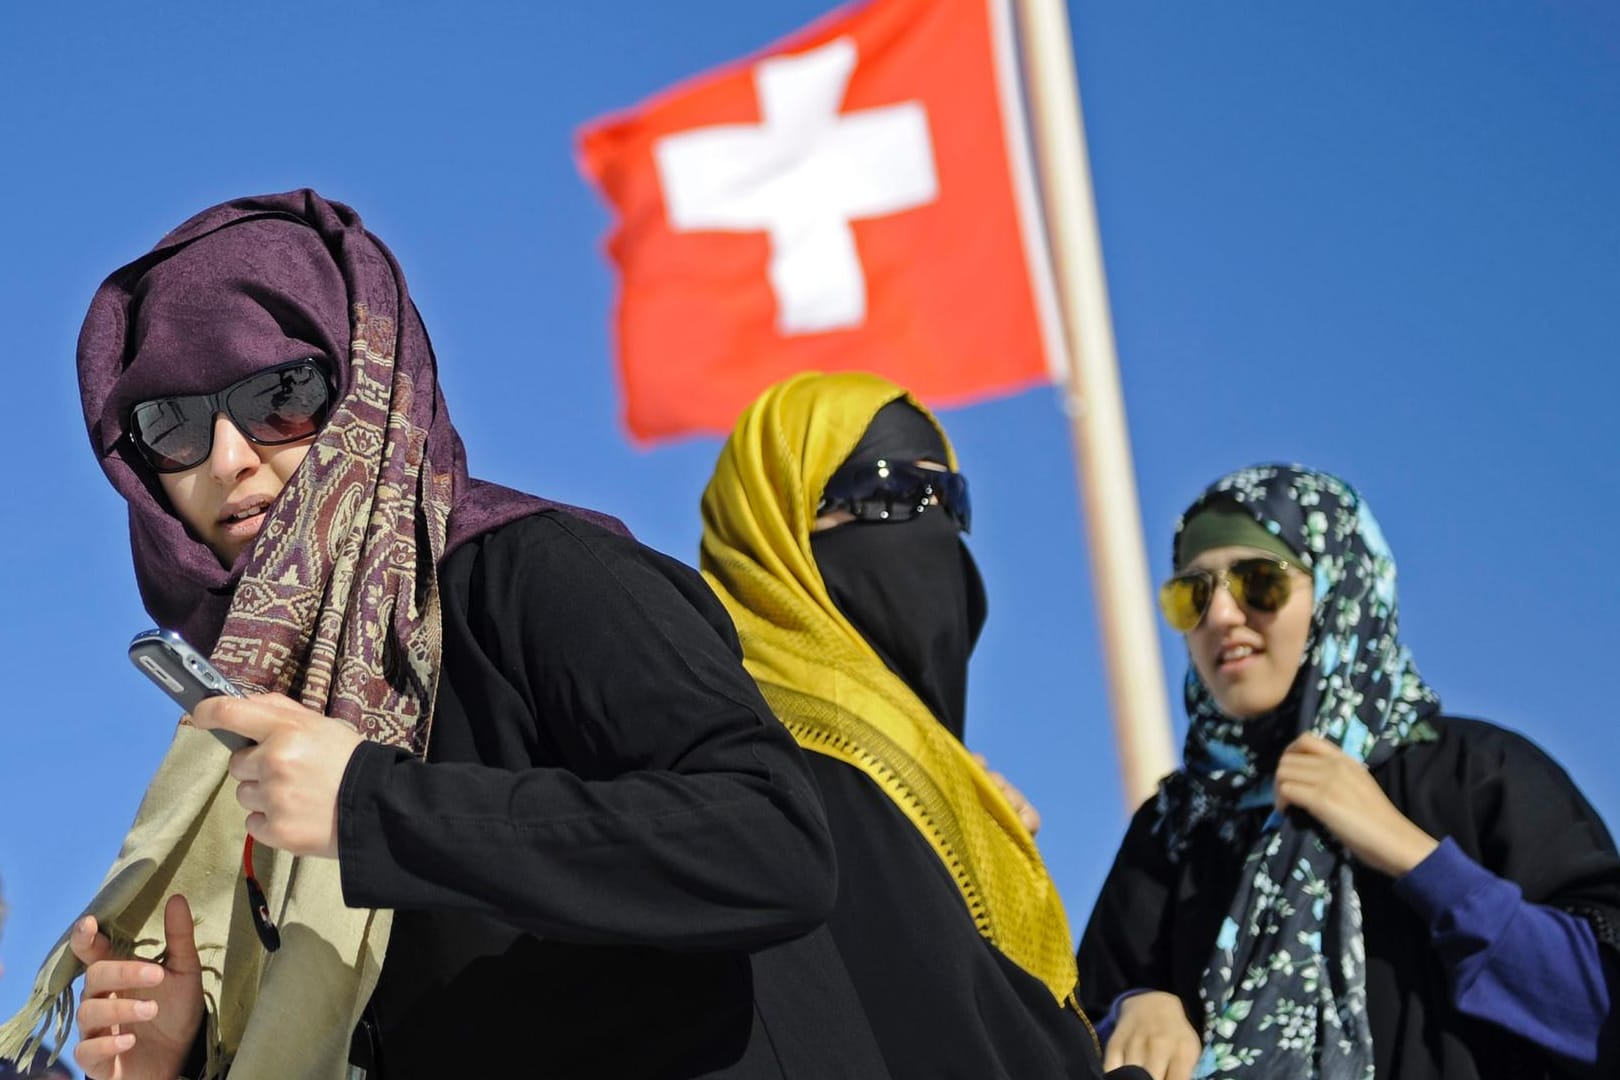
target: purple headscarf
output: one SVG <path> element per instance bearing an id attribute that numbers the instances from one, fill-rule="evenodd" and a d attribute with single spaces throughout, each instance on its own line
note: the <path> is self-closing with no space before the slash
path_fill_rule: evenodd
<path id="1" fill-rule="evenodd" d="M 132 552 L 143 604 L 160 625 L 178 630 L 200 648 L 226 654 L 226 672 L 262 689 L 302 689 L 310 652 L 343 651 L 348 620 L 378 618 L 399 632 L 385 648 L 397 650 L 421 630 L 408 619 L 431 618 L 437 641 L 435 565 L 455 547 L 491 529 L 558 504 L 468 477 L 464 451 L 437 384 L 434 352 L 394 257 L 350 209 L 304 190 L 235 200 L 200 213 L 163 238 L 151 252 L 112 274 L 97 291 L 81 332 L 77 355 L 82 401 L 92 446 L 112 483 L 129 503 Z M 329 361 L 336 386 L 334 413 L 268 515 L 258 539 L 228 569 L 178 518 L 126 432 L 129 409 L 149 397 L 214 391 L 257 369 L 315 354 Z M 368 573 L 375 588 L 335 612 L 330 578 L 335 560 L 349 559 L 340 578 Z M 284 642 L 263 641 L 267 605 L 305 625 Z M 561 507 L 621 532 L 614 519 Z M 410 659 L 436 667 L 436 650 L 431 649 Z M 398 656 L 364 663 L 379 673 Z M 379 588 L 390 592 L 367 607 Z M 418 552 L 413 532 L 428 541 Z M 296 597 L 284 585 L 297 578 Z"/>

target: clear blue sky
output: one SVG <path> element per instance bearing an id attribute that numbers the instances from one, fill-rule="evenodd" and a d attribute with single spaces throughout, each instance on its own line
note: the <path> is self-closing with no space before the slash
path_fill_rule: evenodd
<path id="1" fill-rule="evenodd" d="M 1612 824 L 1620 824 L 1620 745 L 1610 678 L 1620 637 L 1616 478 L 1620 465 L 1620 8 L 1592 0 L 1441 0 L 1423 5 L 1142 2 L 1071 5 L 1150 561 L 1161 574 L 1175 514 L 1213 477 L 1255 460 L 1296 459 L 1342 473 L 1368 495 L 1400 560 L 1403 628 L 1420 666 L 1450 708 L 1524 730 L 1558 757 Z M 97 282 L 195 210 L 229 197 L 307 185 L 354 205 L 400 258 L 439 352 L 448 397 L 478 475 L 619 514 L 652 546 L 695 560 L 698 498 L 719 443 L 706 439 L 638 452 L 621 435 L 607 335 L 613 284 L 599 249 L 608 215 L 574 170 L 571 136 L 579 123 L 763 44 L 823 12 L 823 0 L 435 4 L 294 0 L 254 6 L 180 0 L 159 4 L 68 3 L 0 5 L 0 200 L 8 209 L 0 274 L 11 470 L 0 531 L 0 641 L 11 686 L 0 744 L 0 871 L 13 912 L 1 943 L 0 1016 L 16 1008 L 39 957 L 93 891 L 169 738 L 174 712 L 124 661 L 127 639 L 146 625 L 130 571 L 123 510 L 92 459 L 79 417 L 72 362 L 77 327 Z M 992 613 L 972 675 L 968 740 L 1025 789 L 1046 816 L 1042 845 L 1080 930 L 1123 825 L 1067 428 L 1049 389 L 943 414 L 975 489 L 974 549 L 988 582 Z M 1168 633 L 1162 639 L 1178 723 L 1183 650 Z"/>

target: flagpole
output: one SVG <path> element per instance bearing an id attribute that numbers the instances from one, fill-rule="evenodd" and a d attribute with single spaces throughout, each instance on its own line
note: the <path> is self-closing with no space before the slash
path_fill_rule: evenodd
<path id="1" fill-rule="evenodd" d="M 1034 138 L 1070 362 L 1063 398 L 1070 418 L 1108 679 L 1123 792 L 1131 810 L 1153 793 L 1159 779 L 1174 768 L 1170 722 L 1121 388 L 1065 0 L 1018 0 Z"/>

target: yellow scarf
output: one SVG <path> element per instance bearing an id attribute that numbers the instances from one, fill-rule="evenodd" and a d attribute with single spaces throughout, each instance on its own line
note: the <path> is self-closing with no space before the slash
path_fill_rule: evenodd
<path id="1" fill-rule="evenodd" d="M 785 725 L 804 748 L 839 759 L 869 775 L 931 844 L 957 885 L 982 937 L 1044 983 L 1059 1003 L 1070 999 L 1077 981 L 1072 941 L 1061 901 L 1032 839 L 986 771 L 881 659 L 832 601 L 810 549 L 810 530 L 825 483 L 854 449 L 879 409 L 907 393 L 885 379 L 861 373 L 804 373 L 771 387 L 743 414 L 723 449 L 702 501 L 701 568 L 737 625 L 748 669 Z M 950 468 L 957 463 L 946 439 Z"/>

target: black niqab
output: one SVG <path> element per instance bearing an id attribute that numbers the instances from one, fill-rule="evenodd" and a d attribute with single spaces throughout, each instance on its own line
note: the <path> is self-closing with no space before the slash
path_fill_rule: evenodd
<path id="1" fill-rule="evenodd" d="M 905 521 L 853 522 L 811 535 L 811 547 L 833 602 L 874 649 L 887 667 L 903 680 L 946 728 L 960 739 L 964 734 L 967 664 L 988 610 L 982 580 L 953 520 L 938 508 Z M 901 398 L 882 408 L 839 471 L 866 467 L 879 460 L 948 463 L 943 437 L 930 419 Z"/>

